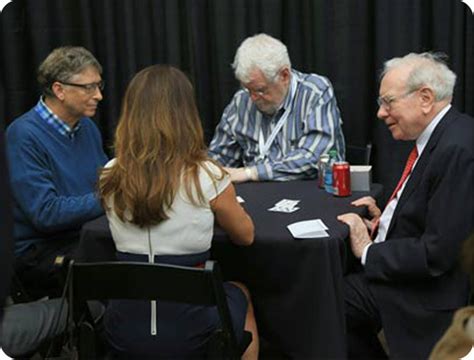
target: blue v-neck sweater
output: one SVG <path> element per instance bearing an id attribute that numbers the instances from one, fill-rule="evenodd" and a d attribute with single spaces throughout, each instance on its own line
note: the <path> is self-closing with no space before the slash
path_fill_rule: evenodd
<path id="1" fill-rule="evenodd" d="M 59 133 L 56 129 L 41 118 L 36 111 L 32 109 L 14 121 L 8 128 L 6 134 L 6 142 L 10 173 L 10 179 L 14 200 L 14 220 L 15 254 L 20 256 L 31 244 L 40 242 L 44 245 L 57 239 L 74 241 L 78 239 L 81 224 L 102 214 L 102 209 L 96 195 L 96 185 L 99 169 L 108 161 L 103 151 L 101 137 L 96 125 L 88 118 L 82 118 L 80 128 L 72 139 Z"/>

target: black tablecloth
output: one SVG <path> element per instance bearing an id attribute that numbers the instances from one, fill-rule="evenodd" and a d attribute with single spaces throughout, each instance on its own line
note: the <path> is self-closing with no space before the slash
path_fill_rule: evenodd
<path id="1" fill-rule="evenodd" d="M 351 201 L 368 193 L 355 192 L 351 197 L 337 198 L 317 188 L 316 181 L 293 181 L 289 182 L 248 183 L 236 185 L 237 192 L 245 201 L 244 206 L 254 221 L 256 231 L 255 243 L 249 247 L 241 247 L 231 244 L 222 230 L 216 228 L 212 248 L 212 257 L 218 261 L 226 279 L 242 281 L 250 288 L 260 333 L 270 344 L 292 358 L 311 359 L 344 358 L 345 352 L 342 281 L 346 252 L 345 240 L 348 235 L 348 227 L 336 220 L 336 216 L 346 212 L 362 213 L 367 210 L 350 206 Z M 96 261 L 113 260 L 115 250 L 105 216 L 83 225 L 79 250 L 79 258 L 84 261 Z M 304 240 L 294 239 L 286 226 L 294 222 L 319 218 L 327 225 L 330 237 Z M 279 213 L 267 211 L 282 198 L 300 200 L 299 210 L 293 213 Z M 373 185 L 372 196 L 380 195 L 381 185 Z"/>

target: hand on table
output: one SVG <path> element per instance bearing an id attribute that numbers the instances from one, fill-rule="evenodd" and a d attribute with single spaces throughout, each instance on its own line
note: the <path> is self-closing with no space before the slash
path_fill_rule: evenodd
<path id="1" fill-rule="evenodd" d="M 240 183 L 250 181 L 255 181 L 259 179 L 257 179 L 256 168 L 246 167 L 235 168 L 225 167 L 224 169 L 228 172 L 230 176 L 233 183 Z"/>
<path id="2" fill-rule="evenodd" d="M 371 230 L 376 223 L 378 222 L 381 215 L 381 211 L 376 204 L 376 202 L 374 198 L 370 196 L 366 196 L 353 201 L 351 204 L 357 207 L 366 206 L 367 206 L 369 214 L 370 220 L 364 218 L 363 220 L 369 230 Z"/>
<path id="3" fill-rule="evenodd" d="M 372 243 L 371 239 L 366 226 L 362 218 L 358 215 L 354 213 L 348 213 L 337 216 L 337 219 L 342 222 L 348 225 L 350 229 L 350 236 L 351 248 L 354 254 L 357 258 L 361 258 L 364 249 L 367 245 Z"/>

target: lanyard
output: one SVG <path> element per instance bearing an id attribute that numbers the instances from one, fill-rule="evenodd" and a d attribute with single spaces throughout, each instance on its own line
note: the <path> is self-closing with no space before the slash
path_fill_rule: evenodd
<path id="1" fill-rule="evenodd" d="M 294 74 L 292 76 L 290 88 L 290 97 L 291 95 L 290 105 L 286 109 L 283 115 L 282 115 L 274 129 L 272 131 L 266 142 L 264 140 L 263 127 L 261 127 L 259 135 L 259 153 L 258 160 L 263 160 L 268 154 L 270 147 L 274 141 L 277 135 L 283 126 L 291 111 L 294 98 L 296 90 L 296 80 Z"/>

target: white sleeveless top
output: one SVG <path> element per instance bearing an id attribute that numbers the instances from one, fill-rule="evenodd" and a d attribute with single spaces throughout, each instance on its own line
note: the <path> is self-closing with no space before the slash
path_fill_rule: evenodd
<path id="1" fill-rule="evenodd" d="M 199 179 L 205 200 L 205 204 L 195 206 L 186 195 L 185 187 L 181 185 L 170 209 L 166 212 L 169 218 L 157 225 L 146 228 L 141 228 L 129 222 L 122 222 L 113 211 L 113 199 L 107 199 L 106 204 L 109 209 L 106 213 L 113 238 L 117 251 L 151 256 L 156 255 L 184 255 L 204 252 L 210 249 L 213 233 L 214 215 L 210 207 L 209 202 L 225 190 L 230 185 L 230 178 L 227 174 L 223 174 L 219 168 L 207 160 L 200 166 Z M 105 167 L 111 167 L 115 162 L 115 158 L 107 163 Z M 203 167 L 208 169 L 212 176 L 205 171 Z"/>

